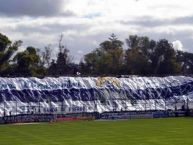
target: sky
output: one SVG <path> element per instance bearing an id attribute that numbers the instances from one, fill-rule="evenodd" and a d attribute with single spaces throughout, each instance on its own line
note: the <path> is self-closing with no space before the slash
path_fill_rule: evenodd
<path id="1" fill-rule="evenodd" d="M 169 40 L 173 44 L 174 48 L 179 50 L 193 52 L 193 8 L 192 10 L 193 0 L 0 0 L 0 32 L 8 36 L 12 40 L 22 40 L 23 44 L 19 51 L 21 51 L 28 46 L 33 46 L 40 49 L 42 49 L 49 44 L 52 48 L 53 56 L 57 54 L 58 49 L 57 49 L 59 37 L 62 33 L 64 37 L 63 43 L 70 51 L 70 55 L 72 55 L 75 62 L 80 61 L 86 53 L 90 52 L 99 46 L 99 44 L 108 38 L 113 33 L 115 33 L 119 39 L 125 42 L 125 39 L 132 35 L 148 36 L 152 39 L 157 40 L 164 38 Z M 124 49 L 128 48 L 125 44 Z"/>

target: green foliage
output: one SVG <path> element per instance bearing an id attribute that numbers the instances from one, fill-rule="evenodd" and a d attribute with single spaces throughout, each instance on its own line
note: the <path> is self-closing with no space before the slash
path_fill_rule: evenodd
<path id="1" fill-rule="evenodd" d="M 126 70 L 129 74 L 136 75 L 147 75 L 151 73 L 152 72 L 151 67 L 151 63 L 144 57 L 142 53 L 137 50 L 139 49 L 130 49 L 126 51 L 126 67 L 125 65 Z"/>
<path id="2" fill-rule="evenodd" d="M 49 45 L 42 51 L 33 47 L 28 47 L 22 52 L 18 51 L 18 49 L 22 43 L 21 41 L 11 42 L 8 37 L 0 33 L 0 76 L 9 77 L 29 77 L 33 76 L 37 77 L 52 76 L 67 76 L 65 75 L 73 76 L 79 73 L 83 75 L 102 76 L 132 75 L 143 75 L 148 76 L 150 75 L 159 76 L 183 74 L 193 74 L 193 54 L 191 53 L 179 51 L 174 50 L 173 46 L 166 39 L 162 39 L 158 41 L 152 40 L 150 38 L 142 36 L 132 35 L 125 40 L 128 47 L 125 51 L 123 48 L 124 43 L 117 38 L 115 34 L 111 34 L 110 38 L 100 43 L 98 48 L 89 53 L 85 55 L 83 60 L 78 64 L 73 63 L 71 58 L 69 55 L 69 51 L 63 44 L 63 35 L 60 36 L 58 43 L 58 48 L 59 52 L 57 54 L 56 59 L 51 60 L 53 56 L 52 53 L 51 46 Z"/>
<path id="3" fill-rule="evenodd" d="M 149 40 L 149 38 L 147 37 L 139 37 L 135 35 L 136 36 L 130 36 L 126 41 L 128 45 L 129 49 L 126 52 L 126 66 L 131 74 L 148 75 L 169 75 L 176 74 L 180 73 L 180 64 L 177 60 L 176 53 L 172 46 L 167 40 L 163 39 L 157 42 L 153 40 Z"/>
<path id="4" fill-rule="evenodd" d="M 179 64 L 180 62 L 181 68 L 181 73 L 184 74 L 192 74 L 193 72 L 193 53 L 185 52 L 178 51 L 177 54 L 177 60 Z"/>
<path id="5" fill-rule="evenodd" d="M 56 61 L 54 60 L 53 59 L 50 65 L 47 70 L 47 74 L 50 76 L 56 76 L 73 75 L 75 70 L 73 63 L 72 65 L 71 63 L 71 59 L 68 53 L 69 53 L 69 50 L 64 46 L 62 42 L 63 38 L 63 35 L 61 35 L 59 39 L 59 52 L 58 52 Z"/>
<path id="6" fill-rule="evenodd" d="M 53 60 L 51 63 L 50 67 L 48 69 L 48 74 L 52 76 L 62 76 L 66 74 L 67 74 L 68 62 L 68 54 L 69 50 L 68 49 L 64 49 L 62 50 L 58 53 L 58 54 L 56 62 Z"/>
<path id="7" fill-rule="evenodd" d="M 82 73 L 93 75 L 169 75 L 180 74 L 182 69 L 181 70 L 181 65 L 177 58 L 176 52 L 171 44 L 167 40 L 163 39 L 159 41 L 151 40 L 147 37 L 140 37 L 136 35 L 131 35 L 126 41 L 128 48 L 125 52 L 122 47 L 124 42 L 119 41 L 113 33 L 109 39 L 101 43 L 99 48 L 90 53 L 86 54 L 84 58 L 84 65 L 82 61 L 80 66 L 84 67 L 84 70 Z M 85 70 L 90 70 L 86 72 Z M 185 53 L 181 54 L 182 55 Z"/>
<path id="8" fill-rule="evenodd" d="M 0 51 L 3 52 L 4 52 L 7 47 L 11 45 L 11 42 L 8 37 L 0 33 Z"/>
<path id="9" fill-rule="evenodd" d="M 41 53 L 40 56 L 41 61 L 41 65 L 47 67 L 47 68 L 50 67 L 51 59 L 51 55 L 52 51 L 50 45 L 48 45 L 48 47 L 47 45 Z"/>
<path id="10" fill-rule="evenodd" d="M 123 46 L 123 42 L 117 39 L 115 35 L 113 33 L 109 39 L 101 43 L 99 48 L 88 54 L 84 57 L 85 66 L 87 66 L 89 70 L 90 74 L 103 75 L 116 75 L 120 73 L 122 68 L 123 63 L 124 53 L 122 46 Z"/>
<path id="11" fill-rule="evenodd" d="M 10 41 L 8 37 L 0 33 L 0 75 L 3 76 L 4 76 L 9 68 L 9 62 L 14 53 L 17 51 L 19 46 L 21 45 L 22 41 L 17 41 L 13 43 Z"/>
<path id="12" fill-rule="evenodd" d="M 44 73 L 44 67 L 43 69 L 41 65 L 40 67 L 39 61 L 40 63 L 40 58 L 38 54 L 37 53 L 36 48 L 32 47 L 27 47 L 25 51 L 17 53 L 18 54 L 14 57 L 13 61 L 16 65 L 15 66 L 17 76 L 26 76 L 24 77 L 33 76 L 39 76 L 44 75 L 41 73 Z"/>
<path id="13" fill-rule="evenodd" d="M 180 73 L 180 64 L 177 62 L 176 53 L 172 47 L 172 46 L 167 40 L 163 39 L 158 42 L 156 48 L 154 55 L 154 59 L 155 65 L 156 66 L 154 72 L 156 74 L 163 75 L 167 74 L 168 75 L 172 74 L 176 74 Z"/>

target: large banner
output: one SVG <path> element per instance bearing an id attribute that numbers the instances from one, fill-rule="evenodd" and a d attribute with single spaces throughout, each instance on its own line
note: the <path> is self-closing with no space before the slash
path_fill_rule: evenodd
<path id="1" fill-rule="evenodd" d="M 41 79 L 35 78 L 0 78 L 0 116 L 4 115 L 31 112 L 65 112 L 103 112 L 105 111 L 138 110 L 175 109 L 175 107 L 180 108 L 182 105 L 187 104 L 187 101 L 191 102 L 193 98 L 193 78 L 182 76 L 173 76 L 161 78 L 157 77 L 135 77 L 134 76 L 127 78 L 103 77 L 94 78 L 92 77 L 70 77 L 48 78 Z"/>

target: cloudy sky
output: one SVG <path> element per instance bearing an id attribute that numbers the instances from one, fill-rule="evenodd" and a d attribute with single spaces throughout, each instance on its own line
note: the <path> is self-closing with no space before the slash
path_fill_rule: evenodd
<path id="1" fill-rule="evenodd" d="M 56 54 L 57 50 L 56 48 L 59 35 L 64 34 L 64 42 L 74 57 L 74 61 L 78 61 L 82 58 L 84 54 L 89 52 L 96 48 L 100 42 L 104 41 L 111 33 L 115 33 L 123 42 L 131 34 L 145 35 L 156 40 L 163 38 L 167 39 L 174 44 L 174 47 L 181 50 L 193 52 L 193 8 L 192 10 L 193 0 L 0 0 L 0 32 L 6 35 L 13 40 L 23 40 L 23 48 L 27 46 L 33 46 L 39 48 L 44 48 L 46 45 L 51 44 Z"/>

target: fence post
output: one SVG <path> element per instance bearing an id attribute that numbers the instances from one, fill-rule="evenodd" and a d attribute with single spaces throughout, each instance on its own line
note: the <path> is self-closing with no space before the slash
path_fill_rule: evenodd
<path id="1" fill-rule="evenodd" d="M 166 97 L 165 99 L 164 97 L 164 109 L 166 112 L 167 108 Z"/>
<path id="2" fill-rule="evenodd" d="M 41 113 L 40 106 L 40 100 L 39 98 L 38 105 L 38 109 L 39 115 Z"/>
<path id="3" fill-rule="evenodd" d="M 17 114 L 17 100 L 15 101 L 16 105 L 16 116 Z"/>
<path id="4" fill-rule="evenodd" d="M 4 101 L 4 118 L 6 116 L 5 103 L 5 97 L 3 103 Z"/>
<path id="5" fill-rule="evenodd" d="M 188 97 L 186 101 L 187 105 L 186 103 L 187 107 L 186 105 L 187 110 L 189 110 L 189 100 Z"/>
<path id="6" fill-rule="evenodd" d="M 147 105 L 146 107 L 147 103 L 145 99 L 145 113 L 147 110 Z"/>

